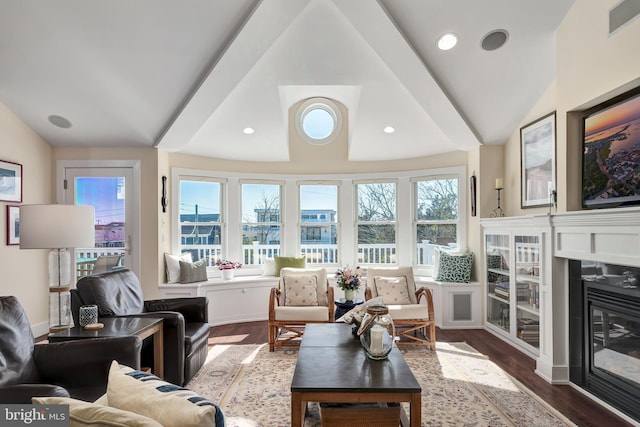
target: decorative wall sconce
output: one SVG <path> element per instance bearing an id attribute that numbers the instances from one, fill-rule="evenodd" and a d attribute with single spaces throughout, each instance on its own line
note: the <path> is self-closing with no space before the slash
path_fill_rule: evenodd
<path id="1" fill-rule="evenodd" d="M 497 208 L 493 210 L 493 211 L 490 215 L 490 217 L 495 218 L 500 217 L 504 217 L 504 212 L 502 208 L 501 207 L 501 192 L 504 188 L 503 183 L 503 178 L 497 178 L 495 182 L 495 188 L 497 192 Z"/>
<path id="2" fill-rule="evenodd" d="M 161 200 L 162 212 L 166 214 L 166 209 L 168 204 L 167 193 L 166 182 L 167 184 L 167 178 L 166 176 L 162 176 L 162 187 Z"/>

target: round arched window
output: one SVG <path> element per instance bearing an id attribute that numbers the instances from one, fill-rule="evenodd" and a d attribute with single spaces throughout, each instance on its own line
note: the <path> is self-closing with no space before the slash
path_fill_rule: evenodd
<path id="1" fill-rule="evenodd" d="M 296 115 L 296 127 L 299 133 L 308 143 L 316 145 L 322 145 L 330 143 L 335 137 L 340 130 L 342 125 L 342 119 L 338 108 L 331 100 L 324 98 L 311 98 L 302 103 L 298 109 Z"/>

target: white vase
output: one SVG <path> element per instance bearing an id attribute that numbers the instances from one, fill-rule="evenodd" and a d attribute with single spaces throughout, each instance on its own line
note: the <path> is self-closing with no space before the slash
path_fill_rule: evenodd
<path id="1" fill-rule="evenodd" d="M 225 269 L 221 270 L 221 275 L 223 280 L 229 280 L 233 279 L 234 275 L 234 269 Z"/>
<path id="2" fill-rule="evenodd" d="M 354 301 L 356 292 L 355 290 L 344 290 L 346 302 L 347 301 Z"/>

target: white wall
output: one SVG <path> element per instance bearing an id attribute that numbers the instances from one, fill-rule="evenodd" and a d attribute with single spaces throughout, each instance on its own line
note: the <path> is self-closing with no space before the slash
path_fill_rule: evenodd
<path id="1" fill-rule="evenodd" d="M 31 323 L 35 328 L 37 333 L 45 333 L 48 329 L 48 250 L 22 250 L 17 246 L 6 246 L 6 237 L 6 205 L 17 205 L 12 202 L 0 202 L 0 253 L 2 278 L 0 280 L 0 295 L 15 295 L 24 307 Z M 52 202 L 52 148 L 34 132 L 18 117 L 0 102 L 0 160 L 23 164 L 23 204 L 47 204 Z"/>

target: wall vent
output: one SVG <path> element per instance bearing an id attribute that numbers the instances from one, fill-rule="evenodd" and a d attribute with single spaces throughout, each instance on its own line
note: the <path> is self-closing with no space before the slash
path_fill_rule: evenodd
<path id="1" fill-rule="evenodd" d="M 613 34 L 614 32 L 640 15 L 640 0 L 622 0 L 619 4 L 612 8 L 609 13 L 609 35 Z"/>

